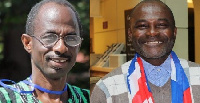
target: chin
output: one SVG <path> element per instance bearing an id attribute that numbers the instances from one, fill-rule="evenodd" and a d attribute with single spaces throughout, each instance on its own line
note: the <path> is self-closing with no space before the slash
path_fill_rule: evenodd
<path id="1" fill-rule="evenodd" d="M 138 53 L 142 56 L 148 59 L 158 59 L 169 55 L 171 51 L 171 50 L 162 49 L 160 50 L 142 50 L 139 52 Z"/>
<path id="2" fill-rule="evenodd" d="M 149 54 L 150 55 L 146 54 L 147 55 L 144 54 L 143 56 L 148 59 L 158 59 L 164 57 L 164 55 L 159 55 L 155 54 L 157 55 Z"/>
<path id="3" fill-rule="evenodd" d="M 50 79 L 55 80 L 59 80 L 64 77 L 66 77 L 66 75 L 62 75 L 58 74 L 60 75 L 56 74 L 47 74 L 46 76 Z"/>
<path id="4" fill-rule="evenodd" d="M 50 79 L 54 80 L 58 80 L 64 77 L 67 77 L 67 71 L 59 70 L 61 71 L 49 71 L 43 74 Z"/>

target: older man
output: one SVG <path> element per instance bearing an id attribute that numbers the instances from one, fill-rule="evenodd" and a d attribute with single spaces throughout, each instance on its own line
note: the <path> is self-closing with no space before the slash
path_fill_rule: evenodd
<path id="1" fill-rule="evenodd" d="M 175 42 L 177 31 L 173 14 L 169 7 L 161 1 L 157 0 L 144 0 L 135 6 L 131 13 L 130 18 L 130 27 L 128 33 L 132 39 L 134 48 L 137 52 L 134 59 L 124 64 L 120 67 L 116 69 L 101 79 L 96 85 L 92 93 L 91 98 L 91 103 L 154 103 L 186 103 L 199 102 L 200 98 L 200 85 L 192 85 L 188 78 L 191 77 L 200 78 L 200 75 L 190 74 L 192 70 L 200 70 L 199 65 L 185 60 L 180 60 L 172 50 Z"/>
<path id="2" fill-rule="evenodd" d="M 18 103 L 37 103 L 41 102 L 46 103 L 81 103 L 89 103 L 89 91 L 76 87 L 66 83 L 67 73 L 71 70 L 75 63 L 77 54 L 79 50 L 82 40 L 80 36 L 82 30 L 78 14 L 77 12 L 71 4 L 65 0 L 43 0 L 35 5 L 30 12 L 28 16 L 26 27 L 26 34 L 22 34 L 21 40 L 22 40 L 25 50 L 31 55 L 32 71 L 32 75 L 25 80 L 20 82 L 13 85 L 7 85 L 3 83 L 10 80 L 3 79 L 0 83 L 4 88 L 0 88 L 0 102 L 3 103 L 11 103 L 9 102 Z"/>

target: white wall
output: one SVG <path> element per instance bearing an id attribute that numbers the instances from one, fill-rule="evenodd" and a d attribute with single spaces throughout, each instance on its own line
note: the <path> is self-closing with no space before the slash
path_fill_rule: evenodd
<path id="1" fill-rule="evenodd" d="M 175 51 L 179 58 L 183 58 L 188 60 L 188 53 L 189 55 L 188 50 L 188 11 L 187 0 L 160 0 L 162 1 L 168 5 L 172 11 L 174 15 L 177 29 L 177 33 L 175 45 L 173 49 Z"/>

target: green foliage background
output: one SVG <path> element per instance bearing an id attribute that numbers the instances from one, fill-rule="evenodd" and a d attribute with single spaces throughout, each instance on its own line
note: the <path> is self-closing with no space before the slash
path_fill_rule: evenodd
<path id="1" fill-rule="evenodd" d="M 0 70 L 1 73 L 2 69 L 9 69 L 5 67 L 11 64 L 5 64 L 6 57 L 5 56 L 6 51 L 5 50 L 5 42 L 8 43 L 9 43 L 9 41 L 5 41 L 8 39 L 5 40 L 6 35 L 15 35 L 15 30 L 19 31 L 23 33 L 25 33 L 25 25 L 27 17 L 28 14 L 31 9 L 31 7 L 41 0 L 0 0 Z M 89 41 L 90 43 L 89 36 L 89 0 L 67 0 L 71 3 L 72 3 L 78 12 L 80 17 L 83 28 L 84 36 L 83 35 L 84 40 L 82 43 L 80 51 L 81 50 L 85 55 L 89 55 Z M 72 71 L 72 73 L 76 73 L 80 71 L 81 72 L 85 72 L 85 71 L 89 72 L 89 62 L 82 64 L 81 63 L 77 63 Z M 88 88 L 89 81 L 88 77 L 87 80 L 80 82 L 77 85 L 84 88 Z M 88 80 L 87 85 L 84 85 L 84 83 Z M 6 48 L 10 48 L 8 47 L 6 47 Z"/>
<path id="2" fill-rule="evenodd" d="M 40 1 L 41 0 L 1 0 L 0 3 L 0 60 L 3 59 L 4 43 L 4 35 L 7 34 L 8 30 L 12 30 L 12 25 L 25 25 L 25 22 L 28 14 L 32 6 L 36 3 Z M 82 45 L 81 51 L 82 51 L 87 55 L 89 55 L 89 0 L 67 0 L 74 5 L 76 9 L 79 13 L 83 27 L 84 31 L 84 41 Z M 24 30 L 25 32 L 25 27 Z"/>

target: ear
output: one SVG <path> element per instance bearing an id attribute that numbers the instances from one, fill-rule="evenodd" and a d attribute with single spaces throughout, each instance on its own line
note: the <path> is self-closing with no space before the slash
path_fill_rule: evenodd
<path id="1" fill-rule="evenodd" d="M 174 27 L 174 36 L 178 35 L 177 34 L 177 27 Z"/>
<path id="2" fill-rule="evenodd" d="M 78 47 L 78 53 L 80 50 L 82 42 L 78 45 L 77 49 Z"/>
<path id="3" fill-rule="evenodd" d="M 79 52 L 82 45 L 84 39 L 82 38 L 81 42 L 78 46 L 78 50 Z"/>
<path id="4" fill-rule="evenodd" d="M 132 33 L 131 28 L 128 28 L 128 40 L 129 42 L 132 41 Z"/>
<path id="5" fill-rule="evenodd" d="M 31 36 L 30 36 L 26 34 L 22 34 L 21 39 L 22 42 L 26 51 L 29 53 L 31 53 L 32 47 L 32 40 Z"/>

